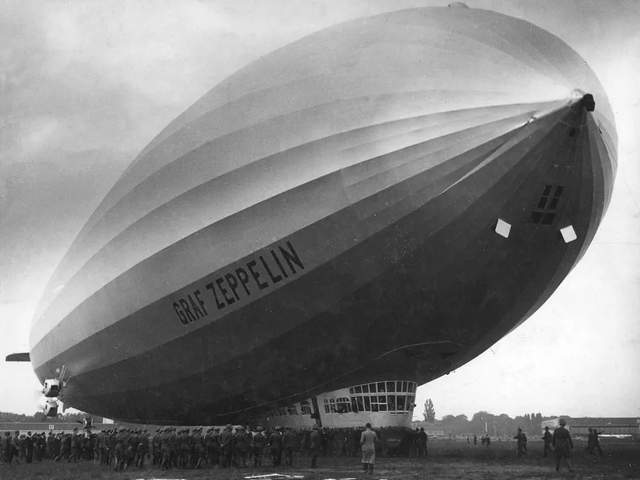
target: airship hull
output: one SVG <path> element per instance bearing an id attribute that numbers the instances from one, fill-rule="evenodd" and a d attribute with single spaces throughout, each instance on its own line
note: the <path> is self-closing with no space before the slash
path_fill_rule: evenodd
<path id="1" fill-rule="evenodd" d="M 358 383 L 397 378 L 425 383 L 470 360 L 528 317 L 548 298 L 583 254 L 594 235 L 609 200 L 615 169 L 615 149 L 606 99 L 596 79 L 574 53 L 552 68 L 569 72 L 563 78 L 577 81 L 561 97 L 554 74 L 552 95 L 516 102 L 517 90 L 501 94 L 506 99 L 497 105 L 495 91 L 475 96 L 453 87 L 424 96 L 406 89 L 423 81 L 425 69 L 411 56 L 423 53 L 421 22 L 451 22 L 448 31 L 468 40 L 463 27 L 497 21 L 490 12 L 455 12 L 445 9 L 419 9 L 342 25 L 330 35 L 320 33 L 266 57 L 213 90 L 158 136 L 122 177 L 78 237 L 55 277 L 33 329 L 31 357 L 38 377 L 49 378 L 63 367 L 69 376 L 63 395 L 67 405 L 123 420 L 162 423 L 217 423 L 242 419 L 266 409 Z M 406 41 L 407 57 L 394 65 L 383 86 L 392 93 L 347 94 L 366 69 L 362 64 L 376 49 L 386 53 L 389 41 Z M 270 105 L 282 84 L 300 94 L 298 108 Z M 243 115 L 255 103 L 288 110 L 262 122 Z M 337 72 L 327 71 L 321 60 L 323 40 L 336 49 L 326 61 L 340 64 Z M 335 35 L 361 46 L 361 56 L 345 53 Z M 317 76 L 332 78 L 327 100 L 318 91 Z M 572 88 L 595 92 L 596 112 Z M 488 33 L 492 62 L 497 48 L 512 49 Z M 244 94 L 227 102 L 220 99 L 233 94 L 234 81 L 245 86 Z M 505 73 L 499 69 L 480 80 L 482 88 Z M 381 42 L 374 41 L 381 22 L 391 24 Z M 274 67 L 283 57 L 292 70 L 279 73 Z M 517 21 L 499 15 L 509 32 Z M 320 56 L 308 66 L 310 50 Z M 473 33 L 474 48 L 485 49 Z M 431 58 L 445 62 L 430 46 Z M 381 87 L 374 80 L 362 89 Z M 544 62 L 537 51 L 534 64 Z"/>

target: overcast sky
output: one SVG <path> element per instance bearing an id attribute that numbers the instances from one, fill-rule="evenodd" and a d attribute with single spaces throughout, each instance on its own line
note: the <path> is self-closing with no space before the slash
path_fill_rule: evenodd
<path id="1" fill-rule="evenodd" d="M 28 333 L 33 311 L 48 279 L 78 230 L 125 167 L 158 131 L 214 85 L 245 64 L 304 35 L 340 21 L 411 6 L 446 5 L 447 1 L 372 0 L 298 1 L 72 1 L 33 2 L 0 0 L 0 355 L 28 350 Z M 610 208 L 587 254 L 546 304 L 521 326 L 469 364 L 419 389 L 417 415 L 428 396 L 434 400 L 437 416 L 484 411 L 514 415 L 530 412 L 579 416 L 640 416 L 640 134 L 640 1 L 468 1 L 468 6 L 491 9 L 530 21 L 562 38 L 589 62 L 608 92 L 616 119 L 619 139 L 619 167 Z M 0 364 L 0 411 L 32 413 L 38 404 L 38 382 L 28 364 Z"/>

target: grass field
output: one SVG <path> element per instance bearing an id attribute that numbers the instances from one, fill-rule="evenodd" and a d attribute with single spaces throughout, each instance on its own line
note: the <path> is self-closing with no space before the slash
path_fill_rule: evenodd
<path id="1" fill-rule="evenodd" d="M 391 458 L 378 458 L 374 476 L 363 475 L 358 458 L 334 457 L 320 457 L 318 469 L 308 469 L 308 458 L 302 457 L 296 458 L 295 467 L 291 468 L 233 469 L 206 468 L 199 470 L 179 470 L 163 471 L 155 469 L 140 470 L 135 468 L 125 472 L 114 472 L 104 467 L 87 462 L 75 464 L 46 462 L 8 466 L 0 464 L 0 480 L 44 480 L 48 479 L 119 480 L 151 479 L 242 480 L 249 476 L 270 474 L 275 472 L 306 480 L 345 479 L 375 479 L 400 480 L 455 479 L 459 478 L 475 480 L 540 479 L 568 478 L 575 479 L 640 479 L 640 442 L 603 440 L 602 445 L 605 455 L 601 457 L 593 457 L 586 454 L 583 442 L 576 442 L 573 459 L 575 473 L 569 474 L 564 466 L 560 474 L 556 473 L 553 458 L 542 458 L 542 442 L 530 442 L 528 456 L 516 458 L 514 442 L 494 442 L 490 447 L 467 445 L 465 441 L 433 440 L 429 442 L 429 455 L 427 459 Z"/>

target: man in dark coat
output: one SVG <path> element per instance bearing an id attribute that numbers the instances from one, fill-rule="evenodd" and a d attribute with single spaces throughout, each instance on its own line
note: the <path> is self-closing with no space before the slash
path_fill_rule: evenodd
<path id="1" fill-rule="evenodd" d="M 314 427 L 310 435 L 309 442 L 310 443 L 309 448 L 311 460 L 311 468 L 317 468 L 317 458 L 320 452 L 322 445 L 322 438 L 319 431 L 319 427 L 315 426 Z"/>
<path id="2" fill-rule="evenodd" d="M 428 437 L 423 427 L 422 429 L 421 427 L 417 435 L 417 441 L 416 439 L 418 457 L 427 457 L 427 451 Z"/>
<path id="3" fill-rule="evenodd" d="M 237 428 L 233 438 L 234 446 L 233 461 L 236 466 L 242 467 L 246 467 L 247 458 L 250 450 L 250 446 L 251 438 L 250 433 L 247 432 L 244 427 L 240 426 Z"/>
<path id="4" fill-rule="evenodd" d="M 592 442 L 591 452 L 589 453 L 595 454 L 596 450 L 598 452 L 599 456 L 603 456 L 603 454 L 599 441 L 599 435 L 603 432 L 598 432 L 596 428 L 590 430 L 591 431 L 590 438 Z"/>
<path id="5" fill-rule="evenodd" d="M 288 428 L 283 431 L 283 437 L 282 437 L 284 453 L 284 461 L 286 466 L 293 466 L 293 456 L 295 451 L 298 447 L 298 443 L 297 438 L 294 432 L 289 428 Z"/>
<path id="6" fill-rule="evenodd" d="M 220 449 L 221 455 L 221 467 L 225 468 L 231 466 L 232 461 L 233 449 L 233 438 L 232 427 L 229 423 L 224 429 L 219 438 Z"/>
<path id="7" fill-rule="evenodd" d="M 28 432 L 26 438 L 24 439 L 25 457 L 26 463 L 32 463 L 34 448 L 34 444 L 31 432 Z"/>
<path id="8" fill-rule="evenodd" d="M 565 428 L 566 422 L 562 417 L 559 421 L 559 427 L 554 430 L 552 441 L 555 450 L 556 462 L 556 471 L 559 471 L 561 460 L 565 459 L 570 472 L 572 472 L 571 457 L 571 451 L 573 448 L 572 440 L 569 431 Z"/>
<path id="9" fill-rule="evenodd" d="M 513 438 L 517 440 L 517 456 L 521 456 L 526 454 L 527 446 L 526 448 L 527 440 L 526 436 L 520 427 L 519 429 L 518 427 L 517 433 L 515 437 Z"/>
<path id="10" fill-rule="evenodd" d="M 552 435 L 549 430 L 549 426 L 545 426 L 545 430 L 542 438 L 544 442 L 544 449 L 543 456 L 546 458 L 551 451 Z"/>
<path id="11" fill-rule="evenodd" d="M 262 458 L 266 443 L 267 443 L 267 439 L 261 426 L 256 427 L 256 432 L 253 436 L 251 442 L 251 450 L 253 458 L 254 463 L 254 467 L 262 467 Z"/>
<path id="12" fill-rule="evenodd" d="M 14 447 L 10 432 L 5 432 L 5 436 L 2 441 L 2 447 L 3 459 L 5 463 L 10 464 L 12 463 L 14 455 Z"/>
<path id="13" fill-rule="evenodd" d="M 281 465 L 283 448 L 283 441 L 280 427 L 276 427 L 276 429 L 269 435 L 268 439 L 269 447 L 272 459 L 272 463 L 274 467 Z"/>

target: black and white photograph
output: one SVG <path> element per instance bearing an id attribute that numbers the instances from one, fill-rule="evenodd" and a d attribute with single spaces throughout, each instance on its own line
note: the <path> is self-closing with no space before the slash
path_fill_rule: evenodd
<path id="1" fill-rule="evenodd" d="M 640 479 L 640 0 L 0 0 L 0 479 L 215 480 Z"/>

